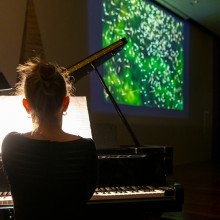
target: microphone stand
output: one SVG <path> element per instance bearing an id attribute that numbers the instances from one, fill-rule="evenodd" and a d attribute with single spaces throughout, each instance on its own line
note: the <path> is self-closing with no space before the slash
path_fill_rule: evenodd
<path id="1" fill-rule="evenodd" d="M 97 68 L 97 66 L 99 66 L 112 57 L 118 52 L 122 49 L 123 46 L 127 43 L 127 39 L 124 37 L 110 45 L 100 50 L 84 59 L 83 60 L 68 68 L 68 72 L 71 78 L 72 76 L 75 84 L 80 78 L 81 78 L 85 76 L 88 73 L 93 70 L 97 73 L 105 90 L 113 104 L 122 121 L 128 130 L 135 144 L 135 146 L 134 150 L 137 155 L 137 148 L 141 146 L 139 142 L 129 124 L 120 109 L 112 95 L 105 83 L 102 77 Z"/>
<path id="2" fill-rule="evenodd" d="M 119 116 L 125 125 L 129 132 L 135 144 L 135 150 L 134 148 L 136 155 L 137 153 L 137 148 L 140 147 L 141 147 L 141 145 L 135 135 L 129 124 L 119 107 L 111 93 L 103 79 L 101 75 L 96 66 L 92 63 L 90 64 L 94 71 L 97 73 L 100 80 L 104 88 L 113 104 L 116 110 L 119 115 Z"/>

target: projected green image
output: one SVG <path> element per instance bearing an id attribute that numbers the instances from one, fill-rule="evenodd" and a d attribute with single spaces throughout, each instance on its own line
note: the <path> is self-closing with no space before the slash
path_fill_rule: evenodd
<path id="1" fill-rule="evenodd" d="M 183 86 L 184 82 L 183 72 L 184 64 L 184 53 L 183 49 L 184 33 L 184 24 L 172 15 L 166 13 L 159 8 L 145 0 L 103 0 L 102 28 L 103 48 L 126 36 L 128 42 L 120 52 L 104 63 L 103 78 L 105 82 L 118 104 L 166 109 L 183 110 L 184 106 Z M 106 101 L 108 99 L 107 94 L 105 94 Z"/>

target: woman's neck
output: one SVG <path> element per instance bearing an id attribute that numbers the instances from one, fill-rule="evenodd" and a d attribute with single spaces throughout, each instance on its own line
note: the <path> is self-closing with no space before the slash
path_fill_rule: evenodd
<path id="1" fill-rule="evenodd" d="M 24 135 L 33 139 L 45 140 L 56 141 L 70 141 L 75 140 L 80 138 L 79 136 L 64 132 L 62 129 L 62 120 L 60 121 L 55 121 L 51 122 L 51 121 L 47 123 L 47 121 L 44 121 L 44 123 L 41 123 L 30 132 L 29 132 Z"/>
<path id="2" fill-rule="evenodd" d="M 45 138 L 49 138 L 47 139 L 53 138 L 57 136 L 63 135 L 64 131 L 62 129 L 62 124 L 58 122 L 53 122 L 48 123 L 44 122 L 45 123 L 41 123 L 37 126 L 39 127 L 35 127 L 32 131 L 32 134 L 35 135 L 41 136 Z"/>

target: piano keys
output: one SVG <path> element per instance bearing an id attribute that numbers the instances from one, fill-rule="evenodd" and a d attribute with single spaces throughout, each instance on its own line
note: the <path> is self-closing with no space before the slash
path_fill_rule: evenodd
<path id="1" fill-rule="evenodd" d="M 164 197 L 165 195 L 165 190 L 148 186 L 131 186 L 129 187 L 114 187 L 96 188 L 96 189 L 90 201 L 95 200 L 110 200 L 135 199 L 147 198 Z M 0 206 L 13 206 L 13 202 L 12 197 L 10 192 L 0 192 Z"/>
<path id="2" fill-rule="evenodd" d="M 127 199 L 134 199 L 147 198 L 164 197 L 165 195 L 165 190 L 160 188 L 155 188 L 151 186 L 127 186 L 125 187 L 112 187 L 96 188 L 95 192 L 90 200 L 113 200 L 120 199 L 118 200 Z M 11 193 L 9 192 L 0 192 L 0 206 L 13 206 L 13 202 Z"/>
<path id="3" fill-rule="evenodd" d="M 143 198 L 149 198 L 160 197 L 164 197 L 165 190 L 160 189 L 149 186 L 127 186 L 125 187 L 106 187 L 96 188 L 95 192 L 92 197 L 91 200 L 109 200 L 124 199 Z"/>
<path id="4" fill-rule="evenodd" d="M 117 216 L 126 217 L 132 217 L 130 216 L 139 217 L 147 217 L 151 213 L 162 213 L 163 210 L 168 211 L 179 211 L 182 209 L 178 204 L 176 194 L 177 190 L 173 187 L 164 187 L 142 186 L 129 186 L 125 187 L 114 187 L 96 188 L 95 192 L 90 200 L 87 205 L 87 210 L 88 216 L 96 216 L 96 213 L 100 210 L 108 214 L 109 218 L 111 216 L 113 217 L 117 212 Z M 13 202 L 12 197 L 10 192 L 0 192 L 0 220 L 14 220 L 13 206 Z M 4 218 L 1 218 L 4 214 Z"/>
<path id="5" fill-rule="evenodd" d="M 13 204 L 12 197 L 10 192 L 0 192 L 0 206 L 10 206 L 8 205 L 12 206 Z"/>
<path id="6" fill-rule="evenodd" d="M 96 189 L 90 201 L 96 200 L 100 201 L 109 200 L 140 199 L 162 198 L 164 198 L 170 196 L 174 196 L 175 191 L 173 187 L 157 187 L 149 186 L 145 185 L 147 186 L 134 186 L 114 187 L 106 187 L 96 188 Z M 13 202 L 11 192 L 9 191 L 10 192 L 4 191 L 6 192 L 0 192 L 0 206 L 13 206 Z"/>

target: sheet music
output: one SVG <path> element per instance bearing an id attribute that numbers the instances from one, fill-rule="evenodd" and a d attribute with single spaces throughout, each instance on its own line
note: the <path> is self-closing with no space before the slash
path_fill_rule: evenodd
<path id="1" fill-rule="evenodd" d="M 23 133 L 26 132 L 31 131 L 32 127 L 32 123 L 31 118 L 28 118 L 28 115 L 25 110 L 22 104 L 22 97 L 16 96 L 0 96 L 0 154 L 1 152 L 1 147 L 3 139 L 8 132 L 15 131 Z M 82 96 L 79 97 L 75 96 L 76 97 L 70 97 L 70 102 L 69 106 L 67 110 L 67 115 L 63 117 L 63 130 L 72 134 L 78 135 L 82 137 L 88 138 L 92 138 L 92 136 L 89 116 L 86 97 Z"/>

